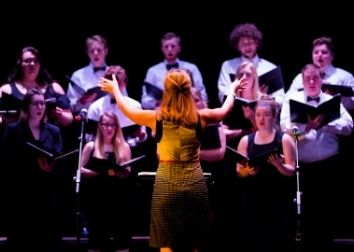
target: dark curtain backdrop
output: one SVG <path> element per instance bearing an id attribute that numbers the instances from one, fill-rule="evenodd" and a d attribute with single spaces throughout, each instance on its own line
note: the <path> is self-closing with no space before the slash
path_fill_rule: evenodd
<path id="1" fill-rule="evenodd" d="M 311 7 L 297 3 L 296 7 L 289 2 L 286 7 L 273 5 L 269 1 L 261 6 L 251 1 L 241 4 L 236 1 L 231 5 L 220 2 L 197 7 L 198 3 L 183 1 L 166 2 L 158 5 L 152 1 L 143 3 L 132 1 L 107 2 L 103 0 L 84 5 L 64 3 L 48 3 L 40 5 L 20 4 L 2 10 L 10 15 L 0 17 L 1 45 L 2 51 L 1 55 L 0 82 L 4 83 L 9 72 L 14 64 L 17 53 L 23 46 L 32 45 L 38 48 L 43 55 L 45 64 L 50 72 L 66 89 L 67 83 L 64 76 L 89 63 L 85 51 L 85 37 L 95 34 L 101 34 L 108 39 L 110 49 L 108 64 L 120 64 L 127 69 L 129 77 L 128 89 L 133 98 L 140 100 L 141 85 L 148 67 L 160 61 L 162 57 L 160 50 L 160 36 L 167 31 L 175 31 L 182 36 L 182 51 L 181 58 L 193 62 L 199 66 L 206 84 L 212 107 L 217 105 L 217 80 L 222 61 L 236 56 L 236 52 L 230 47 L 228 38 L 231 31 L 236 24 L 243 22 L 254 22 L 263 33 L 264 43 L 260 52 L 261 56 L 281 66 L 287 87 L 303 65 L 311 61 L 311 41 L 318 36 L 327 35 L 333 37 L 336 53 L 334 64 L 354 73 L 352 61 L 354 57 L 354 41 L 350 8 L 338 4 L 334 7 L 321 5 Z"/>

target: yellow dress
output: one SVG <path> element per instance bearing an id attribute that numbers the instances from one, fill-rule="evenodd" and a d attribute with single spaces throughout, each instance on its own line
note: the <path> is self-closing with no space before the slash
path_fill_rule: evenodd
<path id="1" fill-rule="evenodd" d="M 187 128 L 170 122 L 162 121 L 162 137 L 157 146 L 160 161 L 157 169 L 152 199 L 151 211 L 150 234 L 150 245 L 153 247 L 193 247 L 206 237 L 209 221 L 209 210 L 208 189 L 199 160 L 200 142 L 197 136 L 196 128 Z"/>

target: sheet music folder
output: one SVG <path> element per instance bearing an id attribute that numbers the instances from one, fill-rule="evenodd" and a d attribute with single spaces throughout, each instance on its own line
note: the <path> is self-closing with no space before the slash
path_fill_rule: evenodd
<path id="1" fill-rule="evenodd" d="M 232 129 L 250 129 L 253 127 L 252 122 L 245 117 L 243 111 L 242 106 L 248 106 L 253 109 L 256 104 L 257 100 L 250 100 L 238 97 L 236 97 L 234 101 L 234 105 L 230 113 L 229 114 L 223 121 L 224 124 L 229 126 Z M 224 102 L 225 100 L 227 96 L 224 96 Z"/>
<path id="2" fill-rule="evenodd" d="M 137 157 L 122 163 L 118 164 L 106 159 L 97 158 L 95 157 L 91 157 L 90 162 L 90 167 L 95 171 L 101 174 L 102 175 L 114 175 L 121 171 L 124 171 L 124 169 L 132 164 L 133 164 L 142 159 L 145 158 L 145 154 L 141 156 Z"/>
<path id="3" fill-rule="evenodd" d="M 334 94 L 340 94 L 341 96 L 350 97 L 354 96 L 353 86 L 348 86 L 336 85 L 327 83 L 323 83 L 322 86 L 322 91 L 325 92 L 328 90 L 330 94 L 336 95 Z"/>
<path id="4" fill-rule="evenodd" d="M 251 166 L 259 166 L 267 162 L 268 157 L 272 154 L 276 154 L 279 152 L 278 148 L 276 148 L 270 149 L 262 153 L 260 153 L 254 156 L 250 157 L 241 153 L 235 149 L 229 146 L 226 146 L 227 150 L 228 150 L 235 156 L 236 162 L 242 164 L 242 165 L 246 165 L 247 163 Z"/>
<path id="5" fill-rule="evenodd" d="M 78 92 L 80 96 L 87 95 L 91 95 L 95 93 L 97 94 L 96 99 L 96 100 L 102 97 L 107 94 L 106 92 L 102 91 L 102 89 L 98 86 L 93 87 L 86 89 L 85 89 L 75 82 L 68 76 L 66 76 L 66 77 L 72 86 L 74 90 Z"/>
<path id="6" fill-rule="evenodd" d="M 219 134 L 219 129 L 220 125 L 218 124 L 209 124 L 211 125 L 207 125 L 204 129 L 201 138 L 201 148 L 202 150 L 206 150 L 220 148 L 221 146 Z"/>
<path id="7" fill-rule="evenodd" d="M 161 100 L 163 95 L 163 90 L 150 83 L 146 82 L 144 82 L 144 83 L 146 90 L 147 94 L 152 97 L 153 97 L 157 100 Z"/>
<path id="8" fill-rule="evenodd" d="M 0 109 L 2 113 L 15 114 L 20 112 L 22 105 L 22 100 L 18 98 L 13 95 L 3 92 L 2 91 L 2 96 L 0 99 Z"/>
<path id="9" fill-rule="evenodd" d="M 234 105 L 237 106 L 247 106 L 253 109 L 256 105 L 258 100 L 251 100 L 239 97 L 235 97 Z"/>
<path id="10" fill-rule="evenodd" d="M 62 154 L 58 155 L 56 155 L 34 144 L 30 142 L 27 142 L 27 145 L 33 150 L 37 153 L 38 156 L 41 156 L 48 159 L 50 161 L 56 161 L 64 158 L 70 155 L 77 153 L 80 150 L 78 149 Z"/>
<path id="11" fill-rule="evenodd" d="M 332 98 L 316 107 L 311 105 L 290 99 L 289 101 L 290 109 L 291 122 L 307 124 L 309 115 L 313 119 L 319 115 L 324 115 L 321 123 L 321 127 L 336 119 L 340 117 L 340 108 L 341 96 L 337 95 Z"/>
<path id="12" fill-rule="evenodd" d="M 271 94 L 275 92 L 280 89 L 284 88 L 284 82 L 282 72 L 280 66 L 279 66 L 275 68 L 274 69 L 259 76 L 259 85 L 265 85 L 268 87 L 268 91 L 267 94 Z"/>

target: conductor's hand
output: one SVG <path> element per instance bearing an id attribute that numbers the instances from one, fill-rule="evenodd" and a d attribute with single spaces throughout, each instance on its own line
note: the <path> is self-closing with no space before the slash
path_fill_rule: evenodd
<path id="1" fill-rule="evenodd" d="M 241 93 L 244 88 L 245 83 L 247 83 L 243 80 L 245 79 L 236 79 L 231 83 L 230 88 L 230 93 L 231 93 L 237 96 L 240 96 Z"/>
<path id="2" fill-rule="evenodd" d="M 110 80 L 106 78 L 101 78 L 98 85 L 101 89 L 101 90 L 106 92 L 109 93 L 114 94 L 120 91 L 119 88 L 118 82 L 116 78 L 115 74 L 112 74 L 112 80 Z"/>

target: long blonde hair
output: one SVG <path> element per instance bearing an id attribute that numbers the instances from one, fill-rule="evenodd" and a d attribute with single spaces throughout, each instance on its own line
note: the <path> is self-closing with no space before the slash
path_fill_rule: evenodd
<path id="1" fill-rule="evenodd" d="M 179 124 L 184 126 L 189 127 L 196 125 L 198 118 L 197 113 L 197 109 L 194 103 L 191 92 L 191 87 L 192 85 L 190 77 L 186 71 L 181 69 L 173 69 L 167 73 L 164 82 L 164 91 L 161 105 L 159 115 L 160 119 L 175 122 Z"/>
<path id="2" fill-rule="evenodd" d="M 243 61 L 239 66 L 236 71 L 236 79 L 240 72 L 245 69 L 249 67 L 251 71 L 254 78 L 254 82 L 251 88 L 252 89 L 251 91 L 253 99 L 257 99 L 261 96 L 259 80 L 257 72 L 255 65 L 251 62 L 247 61 Z"/>
<path id="3" fill-rule="evenodd" d="M 114 120 L 116 127 L 115 133 L 111 143 L 113 148 L 112 148 L 115 155 L 116 161 L 118 163 L 126 161 L 130 159 L 130 150 L 124 138 L 123 133 L 121 129 L 119 121 L 117 117 L 114 113 L 110 112 L 104 112 L 101 116 L 99 120 L 99 125 L 105 116 L 110 118 Z M 95 156 L 99 158 L 105 158 L 104 148 L 104 142 L 103 135 L 99 126 L 98 125 L 96 137 L 94 143 L 94 156 Z"/>

